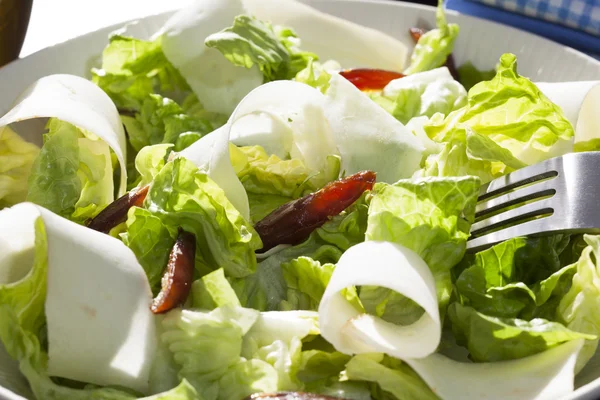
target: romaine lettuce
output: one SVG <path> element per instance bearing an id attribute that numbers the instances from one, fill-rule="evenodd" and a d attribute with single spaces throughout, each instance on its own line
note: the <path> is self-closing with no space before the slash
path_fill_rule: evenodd
<path id="1" fill-rule="evenodd" d="M 178 71 L 167 59 L 162 51 L 162 44 L 160 39 L 150 42 L 122 36 L 117 34 L 110 37 L 110 42 L 103 52 L 101 69 L 92 69 L 93 81 L 109 95 L 121 112 L 128 111 L 128 112 L 140 110 L 147 96 L 153 93 L 160 93 L 165 94 L 181 92 L 189 92 L 189 87 Z"/>
<path id="2" fill-rule="evenodd" d="M 94 135 L 84 131 L 68 123 L 55 119 L 50 119 L 44 144 L 38 156 L 34 161 L 29 179 L 27 200 L 42 206 L 64 217 L 81 223 L 94 216 L 114 200 L 113 169 L 110 148 L 106 143 Z"/>
<path id="3" fill-rule="evenodd" d="M 430 30 L 420 37 L 411 56 L 410 65 L 404 72 L 407 75 L 426 71 L 437 68 L 443 65 L 453 49 L 454 43 L 459 33 L 459 26 L 453 23 L 447 24 L 445 13 L 443 7 L 443 0 L 439 0 L 436 15 L 436 19 L 437 29 Z"/>
<path id="4" fill-rule="evenodd" d="M 0 129 L 0 209 L 4 207 L 10 206 L 25 200 L 27 193 L 27 182 L 35 159 L 38 155 L 40 150 L 39 147 L 26 141 L 8 127 L 4 127 Z"/>
<path id="5" fill-rule="evenodd" d="M 282 79 L 292 79 L 300 70 L 305 69 L 310 59 L 318 59 L 314 53 L 302 51 L 298 47 L 299 40 L 293 30 L 287 27 L 273 26 L 254 17 L 240 15 L 235 18 L 232 26 L 210 36 L 206 38 L 205 42 L 208 47 L 217 49 L 231 62 L 235 65 L 250 68 L 257 64 L 263 74 L 265 82 Z"/>
<path id="6" fill-rule="evenodd" d="M 512 54 L 503 54 L 496 75 L 492 80 L 479 83 L 468 91 L 468 105 L 451 113 L 444 120 L 434 119 L 425 129 L 429 137 L 438 142 L 449 142 L 458 130 L 470 128 L 477 134 L 487 137 L 500 146 L 510 151 L 515 158 L 526 164 L 532 164 L 554 156 L 561 155 L 572 150 L 574 131 L 572 126 L 558 106 L 553 103 L 528 79 L 518 74 L 516 57 Z"/>

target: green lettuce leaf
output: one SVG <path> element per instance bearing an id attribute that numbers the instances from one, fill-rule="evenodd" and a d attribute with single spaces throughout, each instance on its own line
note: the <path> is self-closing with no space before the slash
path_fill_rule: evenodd
<path id="1" fill-rule="evenodd" d="M 343 372 L 344 379 L 355 381 L 365 381 L 374 383 L 375 385 L 372 391 L 373 399 L 434 400 L 438 398 L 427 385 L 410 367 L 399 360 L 388 357 L 381 354 L 362 354 L 353 357 L 347 364 L 346 368 Z"/>
<path id="2" fill-rule="evenodd" d="M 571 330 L 559 323 L 539 318 L 528 321 L 519 319 L 492 317 L 478 312 L 471 307 L 463 306 L 458 303 L 454 303 L 449 306 L 448 314 L 458 342 L 465 344 L 470 353 L 470 357 L 476 361 L 489 362 L 521 358 L 542 352 L 565 342 L 578 339 L 596 339 L 595 335 L 588 335 Z"/>
<path id="3" fill-rule="evenodd" d="M 512 54 L 504 54 L 500 59 L 497 75 L 491 80 L 479 83 L 468 91 L 468 104 L 463 108 L 453 112 L 443 120 L 435 119 L 424 128 L 428 136 L 438 142 L 449 142 L 458 130 L 470 128 L 476 133 L 486 137 L 507 150 L 522 163 L 531 164 L 572 151 L 573 128 L 559 107 L 553 103 L 528 79 L 518 75 L 516 57 Z"/>
<path id="4" fill-rule="evenodd" d="M 557 310 L 558 318 L 567 328 L 582 333 L 600 336 L 600 270 L 597 263 L 600 258 L 600 236 L 584 235 L 584 239 L 588 246 L 583 251 L 579 259 L 576 263 L 576 272 L 572 280 L 572 284 L 569 290 L 561 300 Z M 579 371 L 595 353 L 598 345 L 598 339 L 586 341 L 581 351 L 577 363 L 576 370 Z"/>
<path id="5" fill-rule="evenodd" d="M 189 160 L 179 157 L 165 165 L 155 177 L 145 202 L 146 208 L 153 215 L 159 218 L 168 230 L 173 241 L 180 227 L 196 236 L 197 247 L 196 252 L 196 266 L 202 275 L 213 270 L 223 268 L 229 277 L 245 277 L 256 270 L 256 258 L 254 251 L 262 247 L 262 243 L 258 235 L 251 226 L 228 200 L 221 188 Z"/>
<path id="6" fill-rule="evenodd" d="M 527 165 L 514 157 L 510 151 L 500 146 L 488 137 L 477 133 L 469 128 L 464 129 L 456 129 L 443 145 L 439 153 L 430 154 L 425 160 L 423 169 L 417 173 L 422 176 L 460 176 L 469 175 L 479 177 L 482 183 L 486 183 L 496 178 L 511 172 Z M 441 119 L 441 115 L 437 115 L 429 121 L 435 121 Z"/>
<path id="7" fill-rule="evenodd" d="M 321 299 L 335 267 L 333 264 L 322 264 L 308 257 L 301 257 L 281 264 L 282 271 L 287 285 L 287 306 L 291 309 L 317 310 Z"/>
<path id="8" fill-rule="evenodd" d="M 247 192 L 258 194 L 273 194 L 293 198 L 297 198 L 320 189 L 326 184 L 338 178 L 340 170 L 340 160 L 338 156 L 329 156 L 326 168 L 322 171 L 314 171 L 308 168 L 303 161 L 297 158 L 284 160 L 273 154 L 269 156 L 261 146 L 251 146 L 237 147 L 231 146 L 230 156 L 238 177 L 244 186 Z"/>
<path id="9" fill-rule="evenodd" d="M 44 135 L 44 144 L 38 156 L 34 161 L 29 179 L 27 200 L 42 206 L 64 217 L 80 223 L 94 216 L 114 200 L 113 168 L 110 147 L 105 142 L 91 134 L 83 131 L 72 125 L 57 119 L 51 119 L 48 123 L 48 133 Z"/>
<path id="10" fill-rule="evenodd" d="M 162 44 L 160 39 L 150 42 L 113 34 L 110 38 L 110 42 L 103 52 L 101 69 L 92 69 L 93 81 L 109 95 L 121 112 L 130 112 L 140 110 L 147 96 L 152 93 L 170 94 L 169 93 L 189 92 L 190 90 L 187 84 L 176 68 L 169 62 L 162 51 Z"/>
<path id="11" fill-rule="evenodd" d="M 294 79 L 299 82 L 303 83 L 320 90 L 324 95 L 329 87 L 331 75 L 327 70 L 340 70 L 341 66 L 335 61 L 328 61 L 322 64 L 310 58 L 306 67 L 297 73 Z"/>
<path id="12" fill-rule="evenodd" d="M 140 176 L 137 185 L 141 187 L 152 182 L 156 176 L 165 165 L 173 147 L 173 144 L 159 144 L 157 145 L 147 146 L 141 149 L 135 158 L 135 167 Z"/>
<path id="13" fill-rule="evenodd" d="M 248 193 L 248 198 L 250 210 L 250 217 L 253 222 L 258 222 L 275 210 L 284 204 L 293 200 L 293 198 L 289 197 L 271 194 L 262 194 Z"/>
<path id="14" fill-rule="evenodd" d="M 191 293 L 192 301 L 192 307 L 198 309 L 211 310 L 223 306 L 240 307 L 241 304 L 229 282 L 226 278 L 223 269 L 219 269 L 210 273 L 195 281 L 192 285 Z"/>
<path id="15" fill-rule="evenodd" d="M 456 24 L 448 24 L 443 7 L 443 0 L 439 0 L 436 15 L 436 19 L 437 29 L 430 30 L 420 37 L 411 56 L 410 65 L 404 72 L 407 75 L 430 70 L 441 66 L 445 63 L 447 58 L 451 53 L 453 49 L 454 43 L 459 33 L 459 26 Z"/>
<path id="16" fill-rule="evenodd" d="M 569 243 L 569 237 L 564 235 L 555 235 L 538 238 L 517 238 L 506 241 L 478 253 L 472 258 L 466 257 L 461 264 L 462 270 L 455 283 L 457 292 L 463 305 L 468 305 L 485 314 L 496 317 L 529 319 L 533 317 L 540 317 L 556 321 L 555 311 L 558 303 L 569 289 L 575 269 L 574 265 L 562 267 L 561 255 Z"/>
<path id="17" fill-rule="evenodd" d="M 480 82 L 485 81 L 489 81 L 494 77 L 496 73 L 496 69 L 484 70 L 480 70 L 475 67 L 471 62 L 467 62 L 459 67 L 457 71 L 460 78 L 460 82 L 466 90 L 470 90 L 474 86 Z"/>
<path id="18" fill-rule="evenodd" d="M 129 210 L 126 225 L 126 231 L 120 236 L 122 240 L 135 254 L 137 259 L 146 272 L 150 285 L 156 295 L 161 289 L 161 280 L 167 266 L 169 255 L 176 240 L 171 235 L 167 227 L 158 216 L 145 209 L 137 207 L 133 207 Z"/>
<path id="19" fill-rule="evenodd" d="M 450 112 L 467 105 L 467 93 L 460 83 L 454 80 L 446 68 L 439 68 L 434 70 L 418 73 L 390 82 L 381 93 L 374 92 L 370 97 L 402 123 L 407 124 L 412 118 L 420 116 L 432 117 L 436 112 L 447 116 Z"/>
<path id="20" fill-rule="evenodd" d="M 25 200 L 27 193 L 27 183 L 34 161 L 39 154 L 40 150 L 37 146 L 26 141 L 8 127 L 0 128 L 0 209 L 16 204 Z"/>
<path id="21" fill-rule="evenodd" d="M 256 273 L 242 279 L 232 280 L 232 285 L 243 306 L 265 311 L 270 310 L 294 310 L 313 306 L 315 300 L 309 300 L 309 294 L 289 287 L 282 269 L 283 264 L 301 257 L 306 257 L 323 265 L 337 262 L 345 250 L 353 245 L 364 241 L 366 228 L 367 214 L 366 196 L 364 196 L 342 213 L 315 230 L 303 243 L 293 246 L 289 246 L 263 259 L 258 265 Z M 288 268 L 288 277 L 290 285 L 297 285 L 296 279 L 300 279 L 300 275 L 312 275 L 315 271 L 309 271 L 316 265 L 300 262 L 289 268 L 298 270 L 292 273 Z M 351 298 L 356 294 L 348 291 L 348 296 Z M 316 291 L 311 290 L 311 295 L 315 295 Z"/>
<path id="22" fill-rule="evenodd" d="M 142 100 L 140 111 L 133 116 L 121 116 L 127 130 L 128 136 L 133 149 L 137 152 L 146 146 L 167 143 L 175 145 L 174 151 L 181 151 L 203 136 L 222 125 L 222 120 L 211 121 L 206 113 L 199 111 L 194 114 L 185 112 L 183 108 L 173 100 L 157 94 L 149 94 Z"/>
<path id="23" fill-rule="evenodd" d="M 471 224 L 474 219 L 475 204 L 479 193 L 480 181 L 475 177 L 460 177 L 458 178 L 426 178 L 415 181 L 401 180 L 394 184 L 377 183 L 374 188 L 368 211 L 368 223 L 366 233 L 366 240 L 388 241 L 400 244 L 414 251 L 422 257 L 430 268 L 436 280 L 440 308 L 444 310 L 449 300 L 452 285 L 449 271 L 462 260 L 465 250 Z M 401 307 L 394 312 L 399 318 L 417 313 L 415 309 L 407 309 L 402 312 Z M 380 289 L 379 293 L 371 293 L 370 297 L 379 297 L 385 289 Z M 361 301 L 366 297 L 361 288 Z M 385 308 L 392 307 L 388 301 Z M 405 302 L 405 306 L 411 306 L 410 302 Z"/>
<path id="24" fill-rule="evenodd" d="M 179 377 L 190 382 L 205 400 L 242 398 L 256 392 L 272 392 L 301 389 L 302 385 L 296 375 L 302 361 L 302 339 L 309 335 L 317 335 L 316 313 L 302 314 L 291 312 L 260 313 L 256 310 L 224 306 L 209 312 L 183 311 L 173 311 L 162 321 L 165 332 L 162 336 L 162 340 L 173 352 L 175 362 L 179 368 Z"/>
<path id="25" fill-rule="evenodd" d="M 263 74 L 265 82 L 283 79 L 293 79 L 297 73 L 307 67 L 309 60 L 318 58 L 315 54 L 300 50 L 297 45 L 298 39 L 294 31 L 288 27 L 272 26 L 271 24 L 246 15 L 241 15 L 236 17 L 232 26 L 207 37 L 205 43 L 208 47 L 217 49 L 234 65 L 250 68 L 257 64 Z"/>

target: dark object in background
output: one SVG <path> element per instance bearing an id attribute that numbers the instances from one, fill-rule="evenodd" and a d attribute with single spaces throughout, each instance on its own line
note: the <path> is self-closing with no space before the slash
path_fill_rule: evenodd
<path id="1" fill-rule="evenodd" d="M 0 0 L 0 67 L 18 58 L 20 52 L 25 38 L 30 17 L 33 0 Z"/>
<path id="2" fill-rule="evenodd" d="M 401 0 L 409 3 L 415 3 L 420 4 L 433 6 L 437 6 L 438 2 L 437 0 Z"/>

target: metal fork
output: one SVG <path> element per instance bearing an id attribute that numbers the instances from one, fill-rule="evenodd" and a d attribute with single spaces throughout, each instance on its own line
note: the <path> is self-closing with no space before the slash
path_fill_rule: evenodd
<path id="1" fill-rule="evenodd" d="M 571 153 L 523 168 L 493 181 L 482 187 L 476 208 L 475 221 L 471 228 L 471 235 L 467 244 L 467 251 L 475 252 L 505 240 L 520 236 L 536 236 L 559 233 L 600 233 L 600 152 Z"/>

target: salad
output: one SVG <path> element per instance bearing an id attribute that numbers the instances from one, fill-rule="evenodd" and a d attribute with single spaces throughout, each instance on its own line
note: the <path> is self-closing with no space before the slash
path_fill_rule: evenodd
<path id="1" fill-rule="evenodd" d="M 404 43 L 375 30 L 324 14 L 294 0 L 198 0 L 172 16 L 151 38 L 132 37 L 126 28 L 112 34 L 91 79 L 68 75 L 46 76 L 31 84 L 0 123 L 0 387 L 31 399 L 168 399 L 193 400 L 292 399 L 557 399 L 569 394 L 574 388 L 599 377 L 597 350 L 600 328 L 600 236 L 576 234 L 512 239 L 475 253 L 465 252 L 480 186 L 527 165 L 570 152 L 600 149 L 598 82 L 534 83 L 519 74 L 516 55 L 499 53 L 495 70 L 479 71 L 472 64 L 456 65 L 451 54 L 460 26 L 446 21 L 441 0 L 435 30 L 410 29 L 416 44 L 411 52 Z M 34 144 L 18 122 L 47 117 L 42 141 Z"/>

